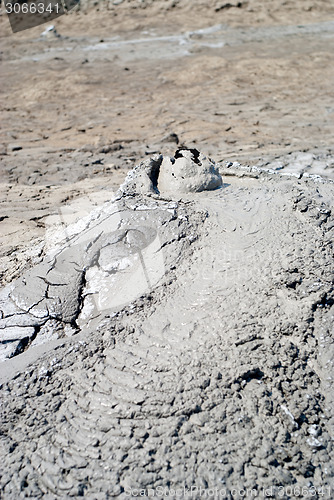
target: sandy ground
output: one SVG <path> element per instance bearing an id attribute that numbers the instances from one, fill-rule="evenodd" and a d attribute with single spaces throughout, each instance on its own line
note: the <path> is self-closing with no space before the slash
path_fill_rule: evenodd
<path id="1" fill-rule="evenodd" d="M 12 35 L 5 17 L 1 16 L 1 99 L 2 129 L 0 141 L 1 181 L 1 254 L 2 354 L 12 357 L 1 364 L 4 463 L 1 484 L 4 498 L 125 497 L 130 488 L 218 488 L 226 493 L 221 498 L 239 498 L 233 489 L 251 488 L 261 495 L 270 487 L 275 498 L 282 488 L 301 486 L 323 498 L 333 497 L 333 248 L 333 72 L 333 7 L 331 2 L 270 2 L 251 1 L 227 6 L 220 2 L 209 8 L 202 2 L 152 2 L 125 2 L 94 11 L 84 4 L 80 12 L 59 18 L 55 23 L 59 36 L 40 37 L 43 27 Z M 172 155 L 179 144 L 198 148 L 216 160 L 225 183 L 222 189 L 208 193 L 126 197 L 117 202 L 117 228 L 127 233 L 126 253 L 114 234 L 116 226 L 102 227 L 107 240 L 94 233 L 98 217 L 114 215 L 112 198 L 128 170 L 144 158 L 159 153 Z M 131 262 L 129 274 L 116 274 L 114 286 L 125 294 L 124 304 L 97 286 L 95 276 L 102 278 L 119 252 Z M 131 252 L 131 235 L 159 258 L 152 278 L 133 272 L 139 264 Z M 69 236 L 56 231 L 69 225 L 78 241 L 55 266 L 49 254 L 60 246 L 62 253 Z M 106 298 L 108 306 L 93 306 L 94 292 Z M 65 287 L 64 292 L 49 289 L 51 282 Z M 48 291 L 35 283 L 42 275 Z M 254 166 L 272 171 L 268 174 L 248 167 Z M 75 273 L 85 268 L 85 281 Z M 285 489 L 283 499 L 296 497 Z M 88 242 L 91 253 L 79 250 Z M 99 267 L 91 257 L 99 253 Z"/>

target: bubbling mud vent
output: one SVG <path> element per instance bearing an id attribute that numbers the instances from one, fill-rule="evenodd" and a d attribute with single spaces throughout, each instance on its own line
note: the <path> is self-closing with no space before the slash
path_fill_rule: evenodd
<path id="1" fill-rule="evenodd" d="M 217 165 L 195 149 L 180 148 L 172 158 L 155 155 L 131 171 L 116 195 L 57 228 L 50 224 L 48 253 L 43 261 L 1 291 L 2 360 L 2 391 L 2 422 L 3 472 L 0 482 L 5 498 L 68 498 L 82 496 L 89 498 L 127 497 L 139 489 L 153 492 L 217 490 L 222 498 L 238 498 L 236 491 L 252 490 L 259 496 L 270 490 L 275 498 L 282 487 L 295 486 L 330 498 L 333 485 L 333 255 L 333 182 L 321 179 L 297 178 L 234 165 Z M 43 354 L 33 357 L 39 346 L 46 346 Z M 14 365 L 18 373 L 9 377 Z M 57 346 L 48 342 L 57 337 Z"/>

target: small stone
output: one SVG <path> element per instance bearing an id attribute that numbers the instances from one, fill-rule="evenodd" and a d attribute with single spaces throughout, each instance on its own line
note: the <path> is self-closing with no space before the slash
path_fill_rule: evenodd
<path id="1" fill-rule="evenodd" d="M 112 152 L 118 151 L 124 148 L 122 146 L 120 143 L 112 143 L 114 144 L 105 145 L 101 147 L 98 151 L 98 153 L 102 154 L 106 154 Z"/>
<path id="2" fill-rule="evenodd" d="M 7 149 L 7 151 L 12 152 L 13 152 L 17 151 L 22 150 L 22 146 L 18 145 L 20 144 L 13 143 L 12 144 L 8 144 Z"/>
<path id="3" fill-rule="evenodd" d="M 49 25 L 41 34 L 42 37 L 47 39 L 54 38 L 60 38 L 61 36 L 57 31 L 54 25 Z"/>
<path id="4" fill-rule="evenodd" d="M 189 421 L 191 424 L 196 425 L 200 427 L 204 426 L 207 421 L 208 423 L 209 418 L 207 413 L 195 413 L 190 416 Z"/>
<path id="5" fill-rule="evenodd" d="M 322 445 L 322 443 L 317 439 L 313 436 L 307 439 L 307 441 L 308 445 L 313 448 L 320 448 Z"/>
<path id="6" fill-rule="evenodd" d="M 170 133 L 162 138 L 161 142 L 164 143 L 174 143 L 179 144 L 179 138 L 176 133 Z"/>
<path id="7" fill-rule="evenodd" d="M 320 435 L 321 431 L 320 427 L 318 425 L 314 424 L 308 428 L 308 434 L 316 438 Z"/>

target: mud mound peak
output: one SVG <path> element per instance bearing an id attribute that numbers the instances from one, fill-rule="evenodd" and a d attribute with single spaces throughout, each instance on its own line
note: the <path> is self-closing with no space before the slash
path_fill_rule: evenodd
<path id="1" fill-rule="evenodd" d="M 216 189 L 222 186 L 222 178 L 215 164 L 215 162 L 196 149 L 183 147 L 177 149 L 173 157 L 156 155 L 142 162 L 129 173 L 124 183 L 120 189 L 122 194 L 131 195 L 138 193 L 146 194 L 151 193 L 159 194 L 164 192 L 169 193 L 181 193 L 198 192 Z"/>

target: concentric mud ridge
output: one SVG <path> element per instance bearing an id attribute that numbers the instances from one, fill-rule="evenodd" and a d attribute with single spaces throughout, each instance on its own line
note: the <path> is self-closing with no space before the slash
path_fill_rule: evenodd
<path id="1" fill-rule="evenodd" d="M 333 316 L 333 183 L 270 175 L 256 170 L 228 167 L 221 170 L 225 186 L 219 190 L 183 195 L 182 201 L 164 200 L 155 195 L 132 195 L 123 202 L 132 215 L 151 213 L 147 220 L 159 235 L 166 273 L 156 286 L 114 314 L 105 311 L 80 334 L 42 357 L 2 386 L 3 472 L 0 486 L 5 498 L 70 498 L 84 495 L 88 498 L 127 498 L 135 489 L 186 488 L 218 489 L 225 492 L 223 498 L 237 498 L 233 490 L 254 489 L 259 496 L 270 487 L 277 498 L 280 487 L 323 488 L 323 498 L 330 498 L 333 486 Z"/>

